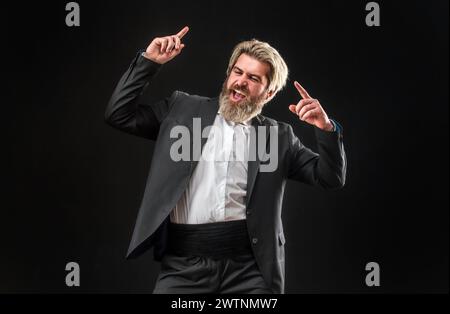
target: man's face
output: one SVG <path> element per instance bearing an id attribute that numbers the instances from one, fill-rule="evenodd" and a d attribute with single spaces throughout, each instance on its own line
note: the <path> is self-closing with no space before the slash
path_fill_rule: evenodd
<path id="1" fill-rule="evenodd" d="M 246 98 L 251 100 L 253 99 L 260 98 L 265 92 L 268 85 L 268 81 L 267 77 L 271 67 L 267 64 L 259 61 L 245 54 L 241 54 L 237 60 L 229 75 L 227 82 L 227 88 L 231 91 L 230 95 L 230 99 L 233 103 L 237 103 Z"/>
<path id="2" fill-rule="evenodd" d="M 260 112 L 263 106 L 272 94 L 272 92 L 267 90 L 268 84 L 268 74 L 270 70 L 270 66 L 251 57 L 245 54 L 241 54 L 238 58 L 227 79 L 224 84 L 220 98 L 220 107 L 222 115 L 229 120 L 236 122 L 242 122 L 250 119 Z"/>

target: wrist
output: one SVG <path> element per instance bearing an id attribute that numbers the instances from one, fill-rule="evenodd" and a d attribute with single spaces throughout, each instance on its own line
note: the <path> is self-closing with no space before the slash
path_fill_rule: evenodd
<path id="1" fill-rule="evenodd" d="M 331 120 L 328 120 L 328 121 L 322 129 L 326 131 L 329 131 L 330 132 L 335 130 L 335 127 Z"/>
<path id="2" fill-rule="evenodd" d="M 153 62 L 158 64 L 162 64 L 163 63 L 159 62 L 152 58 L 144 51 L 141 55 L 145 58 Z"/>

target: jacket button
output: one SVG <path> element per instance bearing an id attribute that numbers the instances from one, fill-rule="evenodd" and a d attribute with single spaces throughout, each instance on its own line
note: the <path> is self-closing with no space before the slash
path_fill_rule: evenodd
<path id="1" fill-rule="evenodd" d="M 246 213 L 247 217 L 249 215 L 251 215 L 251 211 L 247 210 Z"/>
<path id="2" fill-rule="evenodd" d="M 257 238 L 252 238 L 252 243 L 255 244 L 259 241 L 258 240 Z"/>

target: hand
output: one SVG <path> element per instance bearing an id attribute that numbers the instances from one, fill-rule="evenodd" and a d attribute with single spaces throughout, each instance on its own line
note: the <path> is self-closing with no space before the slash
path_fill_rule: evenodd
<path id="1" fill-rule="evenodd" d="M 154 39 L 147 48 L 144 55 L 147 58 L 159 64 L 163 64 L 171 60 L 181 52 L 185 45 L 181 43 L 181 40 L 185 34 L 189 31 L 189 27 L 185 26 L 182 30 L 175 35 L 168 36 L 164 37 L 158 37 Z"/>
<path id="2" fill-rule="evenodd" d="M 332 131 L 334 127 L 324 110 L 317 99 L 313 99 L 301 85 L 296 81 L 293 83 L 303 99 L 298 102 L 297 105 L 291 104 L 288 109 L 295 114 L 298 115 L 299 119 L 315 126 L 323 130 Z"/>

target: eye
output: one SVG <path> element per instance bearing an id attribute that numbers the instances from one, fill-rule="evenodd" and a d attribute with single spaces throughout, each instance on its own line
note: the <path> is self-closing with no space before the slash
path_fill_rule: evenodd
<path id="1" fill-rule="evenodd" d="M 259 79 L 255 77 L 251 77 L 251 80 L 254 82 L 259 82 Z"/>

